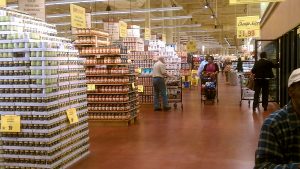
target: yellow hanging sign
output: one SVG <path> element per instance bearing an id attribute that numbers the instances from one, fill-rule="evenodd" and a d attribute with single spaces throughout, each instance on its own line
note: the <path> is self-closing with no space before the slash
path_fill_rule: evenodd
<path id="1" fill-rule="evenodd" d="M 70 4 L 71 23 L 71 26 L 75 28 L 86 28 L 86 15 L 85 8 L 72 4 Z"/>
<path id="2" fill-rule="evenodd" d="M 189 41 L 187 44 L 187 51 L 190 52 L 196 52 L 197 50 L 197 43 L 194 41 Z"/>
<path id="3" fill-rule="evenodd" d="M 231 5 L 242 4 L 251 4 L 255 3 L 270 2 L 281 2 L 285 0 L 229 0 L 229 4 Z"/>
<path id="4" fill-rule="evenodd" d="M 87 84 L 87 91 L 92 91 L 96 90 L 96 88 L 95 84 Z"/>
<path id="5" fill-rule="evenodd" d="M 259 16 L 247 16 L 245 17 L 237 17 L 237 24 L 236 22 L 237 30 L 237 38 L 240 39 L 248 38 L 252 37 L 255 38 L 260 37 L 260 29 Z"/>
<path id="6" fill-rule="evenodd" d="M 21 125 L 20 116 L 16 115 L 2 115 L 1 118 L 1 129 L 0 131 L 3 132 L 20 132 L 21 130 Z"/>
<path id="7" fill-rule="evenodd" d="M 123 21 L 119 21 L 119 35 L 122 39 L 123 38 L 127 37 L 127 23 Z"/>
<path id="8" fill-rule="evenodd" d="M 166 42 L 166 34 L 162 34 L 162 41 L 165 42 Z"/>
<path id="9" fill-rule="evenodd" d="M 135 89 L 135 85 L 136 84 L 132 83 L 132 88 Z"/>
<path id="10" fill-rule="evenodd" d="M 151 32 L 150 28 L 145 28 L 144 37 L 145 40 L 150 40 L 151 38 Z"/>
<path id="11" fill-rule="evenodd" d="M 139 93 L 144 92 L 144 87 L 145 86 L 141 85 L 136 86 L 138 87 L 138 91 Z"/>
<path id="12" fill-rule="evenodd" d="M 78 118 L 77 113 L 75 108 L 70 108 L 72 109 L 69 109 L 66 111 L 68 119 L 69 119 L 70 124 L 77 123 L 79 121 Z"/>
<path id="13" fill-rule="evenodd" d="M 0 7 L 6 7 L 6 0 L 0 0 Z"/>

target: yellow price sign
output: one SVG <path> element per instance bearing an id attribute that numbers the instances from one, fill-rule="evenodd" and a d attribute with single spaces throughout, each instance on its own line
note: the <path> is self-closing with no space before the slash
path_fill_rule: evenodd
<path id="1" fill-rule="evenodd" d="M 141 85 L 136 86 L 138 87 L 138 91 L 139 93 L 144 92 L 144 87 L 145 86 Z"/>
<path id="2" fill-rule="evenodd" d="M 6 0 L 0 0 L 0 7 L 6 7 Z"/>
<path id="3" fill-rule="evenodd" d="M 142 71 L 142 69 L 140 68 L 136 69 L 135 70 L 136 73 L 141 73 Z"/>
<path id="4" fill-rule="evenodd" d="M 76 108 L 72 108 L 70 109 L 69 109 L 66 111 L 68 119 L 69 119 L 70 124 L 77 123 L 79 121 L 78 118 L 76 110 Z"/>
<path id="5" fill-rule="evenodd" d="M 70 4 L 71 23 L 71 26 L 77 28 L 86 28 L 86 15 L 85 8 L 72 4 Z"/>
<path id="6" fill-rule="evenodd" d="M 119 24 L 119 36 L 123 38 L 127 37 L 127 23 L 123 21 L 120 21 Z"/>
<path id="7" fill-rule="evenodd" d="M 162 41 L 166 42 L 166 34 L 162 34 Z"/>
<path id="8" fill-rule="evenodd" d="M 2 115 L 1 118 L 1 129 L 0 131 L 3 132 L 20 132 L 21 130 L 21 125 L 20 116 L 16 115 Z"/>
<path id="9" fill-rule="evenodd" d="M 190 52 L 196 52 L 197 50 L 197 43 L 194 41 L 189 41 L 187 44 L 187 51 Z"/>
<path id="10" fill-rule="evenodd" d="M 96 88 L 95 84 L 87 84 L 87 91 L 92 91 L 96 90 Z"/>
<path id="11" fill-rule="evenodd" d="M 132 88 L 135 89 L 135 85 L 136 84 L 132 83 Z"/>
<path id="12" fill-rule="evenodd" d="M 237 31 L 237 38 L 240 39 L 254 37 L 260 37 L 260 29 L 259 16 L 247 16 L 245 17 L 237 17 L 237 23 L 236 21 Z"/>
<path id="13" fill-rule="evenodd" d="M 150 40 L 151 38 L 151 32 L 150 28 L 145 28 L 144 37 L 145 40 Z"/>

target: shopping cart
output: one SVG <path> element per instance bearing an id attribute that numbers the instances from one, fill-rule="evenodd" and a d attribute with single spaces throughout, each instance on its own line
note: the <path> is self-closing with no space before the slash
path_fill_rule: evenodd
<path id="1" fill-rule="evenodd" d="M 244 100 L 248 101 L 248 105 L 250 108 L 251 99 L 253 102 L 254 98 L 254 91 L 249 89 L 250 88 L 246 88 L 248 87 L 246 86 L 250 77 L 251 73 L 244 73 L 239 75 L 240 85 L 241 95 L 240 106 L 242 105 L 242 101 Z"/>
<path id="2" fill-rule="evenodd" d="M 201 76 L 201 102 L 203 102 L 204 104 L 213 103 L 211 104 L 215 103 L 215 99 L 218 103 L 218 80 L 217 75 L 213 75 L 207 74 Z"/>
<path id="3" fill-rule="evenodd" d="M 167 93 L 169 101 L 169 103 L 172 103 L 175 109 L 177 108 L 177 104 L 180 103 L 181 105 L 181 110 L 183 111 L 182 93 L 182 78 L 178 77 L 174 77 L 176 78 L 168 78 L 167 82 L 166 80 Z"/>

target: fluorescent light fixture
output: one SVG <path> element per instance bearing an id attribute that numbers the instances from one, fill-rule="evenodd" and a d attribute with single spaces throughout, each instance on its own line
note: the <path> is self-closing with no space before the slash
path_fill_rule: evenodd
<path id="1" fill-rule="evenodd" d="M 189 15 L 187 16 L 179 16 L 167 17 L 163 17 L 151 18 L 151 21 L 156 21 L 169 20 L 173 20 L 186 19 L 190 19 L 193 17 Z M 147 19 L 143 18 L 139 18 L 137 19 L 125 19 L 122 21 L 128 22 L 132 21 L 133 22 L 143 22 Z"/>
<path id="2" fill-rule="evenodd" d="M 61 5 L 70 4 L 83 3 L 87 3 L 102 2 L 106 2 L 109 0 L 57 0 L 55 1 L 50 1 L 46 2 L 45 6 L 46 4 L 46 6 Z M 8 7 L 11 8 L 18 8 L 18 4 L 8 4 Z"/>
<path id="3" fill-rule="evenodd" d="M 171 28 L 176 28 L 191 27 L 199 27 L 202 25 L 200 24 L 191 24 L 189 25 L 182 25 L 168 26 L 161 26 L 151 27 L 151 29 L 156 29 Z"/>
<path id="4" fill-rule="evenodd" d="M 108 11 L 92 12 L 91 15 L 93 16 L 106 15 L 123 14 L 138 13 L 155 12 L 173 11 L 181 10 L 184 8 L 182 7 L 165 7 L 163 8 L 159 8 L 141 9 L 136 9 L 121 11 Z M 68 17 L 71 15 L 69 14 L 53 14 L 51 15 L 47 15 L 47 18 L 55 18 Z"/>
<path id="5" fill-rule="evenodd" d="M 50 23 L 53 24 L 57 26 L 67 26 L 72 24 L 69 22 L 64 22 L 62 23 Z M 93 21 L 92 24 L 101 24 L 104 22 L 101 20 L 99 21 Z"/>

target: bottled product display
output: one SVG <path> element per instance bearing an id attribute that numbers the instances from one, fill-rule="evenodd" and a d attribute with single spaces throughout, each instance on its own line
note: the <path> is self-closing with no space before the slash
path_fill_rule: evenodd
<path id="1" fill-rule="evenodd" d="M 86 45 L 95 44 L 96 48 L 97 47 L 101 45 L 110 45 L 110 42 L 108 41 L 109 37 L 109 34 L 104 32 L 98 31 L 92 29 L 86 28 L 82 28 L 78 29 L 75 29 L 73 34 L 79 37 L 75 40 L 74 44 L 79 45 Z"/>
<path id="2" fill-rule="evenodd" d="M 80 52 L 80 56 L 86 58 L 86 62 L 85 62 L 88 85 L 88 94 L 87 98 L 88 104 L 88 111 L 90 120 L 106 122 L 112 121 L 129 121 L 132 119 L 137 117 L 139 104 L 138 100 L 138 96 L 135 83 L 136 80 L 134 66 L 128 62 L 127 49 L 124 47 L 119 45 L 107 46 L 97 46 L 92 43 L 89 47 L 83 47 L 77 46 Z M 79 38 L 85 38 L 84 34 L 81 34 Z M 102 34 L 95 32 L 94 29 L 94 34 Z M 90 90 L 89 86 L 93 86 Z"/>
<path id="3" fill-rule="evenodd" d="M 89 153 L 88 135 L 87 112 L 86 79 L 83 65 L 85 60 L 78 58 L 78 53 L 68 39 L 56 37 L 55 25 L 51 25 L 29 16 L 11 10 L 1 9 L 0 12 L 0 46 L 1 50 L 0 57 L 0 111 L 1 117 L 0 168 L 66 168 L 85 156 Z M 78 116 L 78 123 L 73 117 L 68 118 L 67 114 L 72 110 L 74 116 Z M 7 121 L 8 125 L 4 123 L 8 117 L 16 119 Z"/>
<path id="4" fill-rule="evenodd" d="M 132 37 L 126 37 L 128 38 L 123 38 L 123 46 L 124 46 L 128 49 L 126 50 L 135 51 L 144 51 L 144 40 L 142 38 Z"/>

